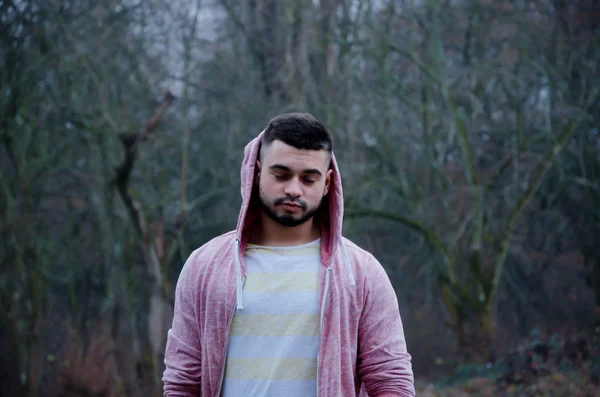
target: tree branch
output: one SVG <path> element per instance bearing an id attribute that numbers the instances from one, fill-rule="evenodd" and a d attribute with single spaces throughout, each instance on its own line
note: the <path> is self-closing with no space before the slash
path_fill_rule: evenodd
<path id="1" fill-rule="evenodd" d="M 391 43 L 388 47 L 391 51 L 395 52 L 403 56 L 412 62 L 424 74 L 439 87 L 440 91 L 452 113 L 459 138 L 461 149 L 465 157 L 465 162 L 464 166 L 467 179 L 470 185 L 477 184 L 477 173 L 471 147 L 464 122 L 458 108 L 447 87 L 439 77 L 423 62 L 419 56 L 414 53 L 399 47 Z"/>
<path id="2" fill-rule="evenodd" d="M 556 143 L 548 150 L 534 171 L 527 189 L 519 201 L 515 204 L 508 217 L 501 235 L 500 249 L 500 253 L 497 258 L 493 271 L 494 273 L 489 300 L 491 300 L 497 291 L 502 277 L 505 263 L 508 253 L 513 229 L 518 218 L 521 213 L 537 191 L 546 173 L 551 166 L 554 160 L 560 153 L 569 139 L 576 133 L 582 117 L 580 116 L 567 127 Z"/>
<path id="3" fill-rule="evenodd" d="M 430 245 L 435 248 L 443 255 L 445 260 L 449 262 L 450 258 L 448 251 L 441 239 L 432 231 L 426 229 L 421 223 L 398 214 L 388 212 L 380 210 L 364 209 L 359 209 L 347 212 L 345 215 L 346 218 L 372 217 L 385 219 L 400 223 L 421 234 Z"/>
<path id="4" fill-rule="evenodd" d="M 141 216 L 129 192 L 129 180 L 135 161 L 138 144 L 147 138 L 147 137 L 164 117 L 164 115 L 173 102 L 175 97 L 171 92 L 167 92 L 164 97 L 162 102 L 158 105 L 153 113 L 142 127 L 138 134 L 121 134 L 120 138 L 125 150 L 125 157 L 122 163 L 116 168 L 116 175 L 113 182 L 119 193 L 129 213 L 131 219 L 137 232 L 142 236 L 144 231 Z"/>

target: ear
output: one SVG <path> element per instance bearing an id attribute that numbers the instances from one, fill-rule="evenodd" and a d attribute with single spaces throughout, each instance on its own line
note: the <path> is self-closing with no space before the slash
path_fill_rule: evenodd
<path id="1" fill-rule="evenodd" d="M 329 192 L 331 186 L 332 176 L 333 170 L 329 169 L 326 174 L 325 179 L 325 186 L 323 194 L 323 196 L 326 196 Z"/>
<path id="2" fill-rule="evenodd" d="M 261 168 L 261 166 L 260 162 L 257 158 L 255 165 L 254 178 L 254 184 L 257 185 L 259 184 L 259 180 Z"/>

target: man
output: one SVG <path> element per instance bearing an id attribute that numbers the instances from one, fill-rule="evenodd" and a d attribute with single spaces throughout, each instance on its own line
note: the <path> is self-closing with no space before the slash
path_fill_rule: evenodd
<path id="1" fill-rule="evenodd" d="M 374 397 L 413 397 L 414 391 L 411 358 L 407 351 L 395 292 L 384 270 L 374 257 L 342 236 L 343 200 L 341 179 L 332 148 L 331 135 L 311 114 L 282 114 L 271 120 L 264 131 L 246 146 L 241 171 L 241 192 L 243 201 L 236 229 L 212 240 L 192 253 L 182 269 L 176 288 L 174 320 L 169 331 L 165 356 L 164 396 L 240 397 L 295 396 L 343 397 L 363 395 Z"/>

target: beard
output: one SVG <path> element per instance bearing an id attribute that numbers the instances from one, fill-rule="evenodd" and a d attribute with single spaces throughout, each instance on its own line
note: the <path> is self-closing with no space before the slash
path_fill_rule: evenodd
<path id="1" fill-rule="evenodd" d="M 310 208 L 304 201 L 290 197 L 291 196 L 276 199 L 272 201 L 267 198 L 261 188 L 259 190 L 259 196 L 261 208 L 268 217 L 284 227 L 296 227 L 308 221 L 313 217 L 320 207 L 324 197 L 322 197 L 318 204 Z M 281 213 L 277 212 L 277 208 L 284 203 L 293 203 L 301 207 L 301 211 L 291 214 L 283 212 Z"/>

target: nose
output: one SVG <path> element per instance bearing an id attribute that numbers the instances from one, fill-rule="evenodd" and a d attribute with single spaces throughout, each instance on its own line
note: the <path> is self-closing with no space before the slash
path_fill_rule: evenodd
<path id="1" fill-rule="evenodd" d="M 289 182 L 285 187 L 284 192 L 285 194 L 290 196 L 296 198 L 301 196 L 301 190 L 299 181 L 296 178 L 292 178 Z"/>

